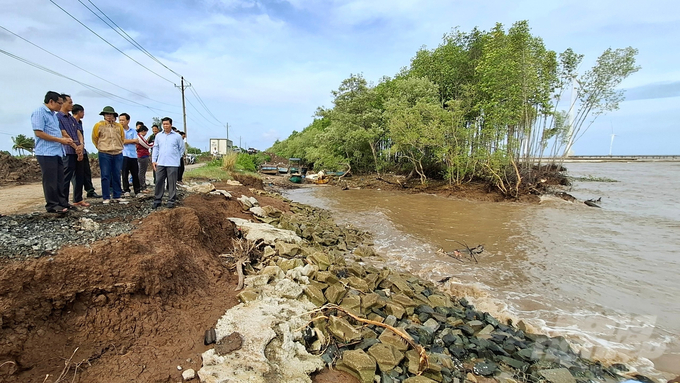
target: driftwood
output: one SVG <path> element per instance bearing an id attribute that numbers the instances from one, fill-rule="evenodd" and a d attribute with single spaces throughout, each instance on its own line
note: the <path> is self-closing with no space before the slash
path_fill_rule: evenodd
<path id="1" fill-rule="evenodd" d="M 232 239 L 233 249 L 232 254 L 221 254 L 220 256 L 226 259 L 229 265 L 233 268 L 235 268 L 238 276 L 238 283 L 236 291 L 243 289 L 245 276 L 244 275 L 243 267 L 247 264 L 251 262 L 251 258 L 256 255 L 255 251 L 259 245 L 259 241 L 254 242 L 242 239 Z"/>
<path id="2" fill-rule="evenodd" d="M 588 206 L 592 207 L 601 208 L 601 206 L 599 206 L 599 203 L 601 203 L 601 198 L 600 196 L 597 200 L 595 199 L 590 199 L 583 202 Z"/>
<path id="3" fill-rule="evenodd" d="M 484 246 L 481 244 L 471 249 L 465 242 L 460 242 L 456 240 L 452 240 L 446 239 L 446 241 L 452 241 L 464 246 L 465 246 L 465 249 L 456 249 L 452 252 L 443 252 L 447 255 L 455 259 L 462 261 L 463 254 L 467 254 L 471 259 L 478 263 L 477 255 L 481 254 L 484 250 Z"/>
<path id="4" fill-rule="evenodd" d="M 359 322 L 371 325 L 382 327 L 391 331 L 403 339 L 402 340 L 413 348 L 419 355 L 419 362 L 418 375 L 421 375 L 429 366 L 429 361 L 425 350 L 421 345 L 417 344 L 409 334 L 402 330 L 380 322 L 362 318 L 337 305 L 327 304 L 319 309 L 319 311 L 324 310 L 336 310 L 344 313 Z"/>

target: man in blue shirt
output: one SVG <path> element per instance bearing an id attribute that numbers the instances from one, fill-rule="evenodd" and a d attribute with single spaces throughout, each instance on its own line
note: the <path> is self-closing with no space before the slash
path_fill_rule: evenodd
<path id="1" fill-rule="evenodd" d="M 152 163 L 153 167 L 156 172 L 156 181 L 153 208 L 156 209 L 161 205 L 165 187 L 166 178 L 168 182 L 168 197 L 167 208 L 173 208 L 176 203 L 176 186 L 180 163 L 184 150 L 184 143 L 182 137 L 177 133 L 172 130 L 172 119 L 165 116 L 162 120 L 163 131 L 156 135 L 154 143 L 154 149 L 152 155 Z"/>
<path id="2" fill-rule="evenodd" d="M 63 101 L 61 109 L 57 114 L 62 134 L 62 136 L 71 138 L 74 141 L 69 145 L 63 145 L 65 154 L 64 161 L 65 174 L 64 183 L 64 193 L 67 199 L 69 199 L 71 180 L 75 180 L 73 199 L 73 205 L 77 206 L 90 207 L 89 203 L 83 201 L 84 165 L 83 159 L 84 153 L 83 137 L 80 130 L 80 126 L 76 120 L 70 113 L 73 108 L 73 102 L 70 96 L 66 94 L 60 94 Z"/>
<path id="3" fill-rule="evenodd" d="M 46 202 L 45 209 L 50 213 L 66 213 L 70 206 L 64 191 L 63 145 L 71 145 L 73 140 L 67 137 L 63 137 L 58 120 L 55 114 L 61 107 L 63 101 L 58 92 L 48 91 L 45 96 L 43 104 L 31 114 L 31 123 L 36 139 L 34 152 L 41 168 L 43 189 Z"/>
<path id="4" fill-rule="evenodd" d="M 124 190 L 126 198 L 130 196 L 130 191 L 129 177 L 131 172 L 134 194 L 139 195 L 140 191 L 139 172 L 136 149 L 137 139 L 137 131 L 129 127 L 130 117 L 128 113 L 121 113 L 119 117 L 119 123 L 123 126 L 125 134 L 123 153 L 122 178 L 123 192 Z"/>

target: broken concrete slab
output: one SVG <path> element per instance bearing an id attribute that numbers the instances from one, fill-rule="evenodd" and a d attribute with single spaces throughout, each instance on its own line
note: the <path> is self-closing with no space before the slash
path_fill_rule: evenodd
<path id="1" fill-rule="evenodd" d="M 234 223 L 243 233 L 246 239 L 254 242 L 260 240 L 265 244 L 272 245 L 276 245 L 276 241 L 290 243 L 299 243 L 303 240 L 293 232 L 289 230 L 278 229 L 273 226 L 268 224 L 251 222 L 240 218 L 231 217 L 227 219 Z"/>
<path id="2" fill-rule="evenodd" d="M 324 364 L 320 357 L 309 354 L 298 340 L 303 336 L 297 329 L 304 327 L 310 319 L 308 312 L 315 308 L 312 304 L 305 301 L 285 299 L 271 296 L 264 296 L 260 299 L 244 304 L 240 304 L 227 311 L 217 323 L 216 330 L 218 340 L 236 331 L 241 334 L 243 341 L 242 348 L 222 357 L 212 349 L 203 353 L 203 367 L 197 372 L 202 382 L 211 383 L 241 382 L 264 383 L 275 381 L 303 383 L 311 383 L 310 373 L 323 368 Z M 279 329 L 279 336 L 275 330 Z"/>

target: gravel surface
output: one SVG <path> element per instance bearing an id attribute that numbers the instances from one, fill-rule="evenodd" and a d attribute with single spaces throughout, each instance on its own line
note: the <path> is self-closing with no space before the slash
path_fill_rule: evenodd
<path id="1" fill-rule="evenodd" d="M 17 260 L 52 255 L 60 248 L 65 245 L 86 245 L 103 238 L 116 236 L 130 231 L 141 222 L 141 219 L 152 212 L 152 195 L 140 198 L 127 198 L 128 204 L 111 203 L 105 206 L 99 199 L 95 202 L 90 201 L 92 205 L 87 208 L 79 208 L 64 215 L 58 215 L 46 213 L 36 213 L 6 216 L 0 217 L 0 258 L 17 259 Z M 178 196 L 181 202 L 183 195 L 178 189 Z"/>

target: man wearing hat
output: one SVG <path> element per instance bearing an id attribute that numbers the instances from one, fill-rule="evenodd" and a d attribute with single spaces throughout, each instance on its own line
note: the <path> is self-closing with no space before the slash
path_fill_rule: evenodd
<path id="1" fill-rule="evenodd" d="M 108 204 L 113 194 L 113 201 L 119 202 L 123 201 L 121 183 L 121 173 L 123 158 L 122 152 L 125 138 L 125 134 L 122 125 L 114 121 L 118 115 L 112 106 L 106 106 L 100 114 L 104 116 L 104 120 L 94 125 L 92 133 L 92 141 L 99 152 L 98 156 L 100 165 L 102 194 L 104 204 Z"/>

